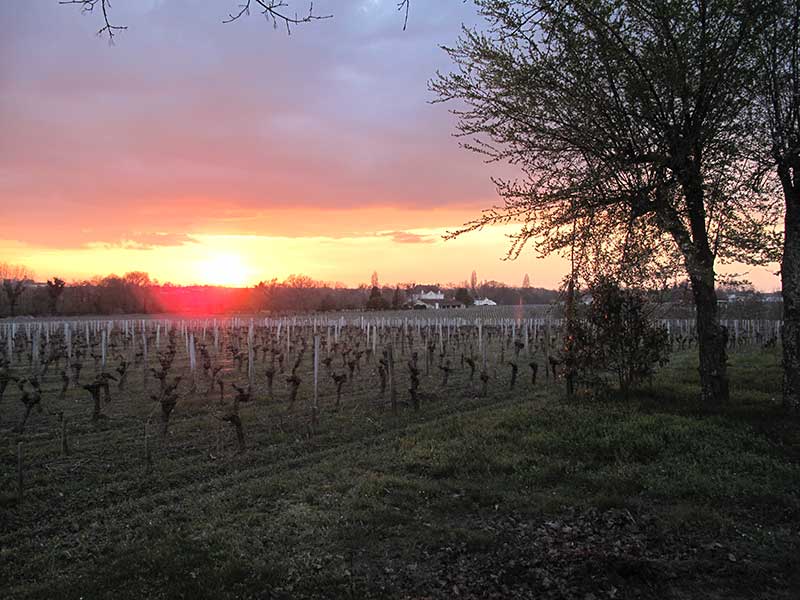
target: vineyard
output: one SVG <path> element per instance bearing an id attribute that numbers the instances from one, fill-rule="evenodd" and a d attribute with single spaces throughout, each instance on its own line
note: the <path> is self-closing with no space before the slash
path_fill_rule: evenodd
<path id="1" fill-rule="evenodd" d="M 514 514 L 553 512 L 573 521 L 547 538 L 570 537 L 597 516 L 619 535 L 615 552 L 647 571 L 667 558 L 648 555 L 651 536 L 671 555 L 669 573 L 721 561 L 726 571 L 709 570 L 700 583 L 713 587 L 725 573 L 767 586 L 778 598 L 791 592 L 792 579 L 783 572 L 795 543 L 800 475 L 796 460 L 775 453 L 775 441 L 750 430 L 734 431 L 724 421 L 639 413 L 635 406 L 613 403 L 603 410 L 589 397 L 577 408 L 562 404 L 561 321 L 535 306 L 450 311 L 340 314 L 328 316 L 17 321 L 0 325 L 3 360 L 0 364 L 0 526 L 0 572 L 8 597 L 97 597 L 416 597 L 469 595 L 469 556 L 487 551 L 489 532 L 534 546 L 542 531 L 522 529 L 498 517 L 500 503 Z M 628 500 L 662 486 L 661 497 L 670 497 L 672 483 L 649 481 L 651 463 L 685 485 L 689 504 L 724 505 L 731 514 L 756 506 L 765 527 L 747 550 L 732 549 L 731 540 L 700 549 L 700 556 L 674 554 L 685 543 L 659 531 L 651 514 L 634 517 Z M 514 590 L 510 579 L 483 573 L 475 597 L 507 594 L 573 598 L 571 585 L 598 598 L 626 597 L 623 590 L 646 590 L 648 576 L 623 581 L 604 567 L 593 575 L 562 539 L 568 558 L 557 568 L 530 565 L 528 588 Z M 728 322 L 731 359 L 750 387 L 739 385 L 739 396 L 769 406 L 779 387 L 778 323 L 770 321 Z M 659 382 L 678 396 L 695 385 L 693 322 L 665 319 L 674 357 Z M 669 439 L 695 460 L 695 465 L 665 464 Z M 595 464 L 578 487 L 563 487 L 581 472 L 575 461 Z M 727 559 L 744 551 L 754 555 L 743 563 Z M 712 436 L 722 447 L 709 450 L 702 436 Z M 586 509 L 563 516 L 565 504 Z M 502 571 L 518 558 L 501 556 Z M 780 438 L 797 452 L 797 438 Z"/>

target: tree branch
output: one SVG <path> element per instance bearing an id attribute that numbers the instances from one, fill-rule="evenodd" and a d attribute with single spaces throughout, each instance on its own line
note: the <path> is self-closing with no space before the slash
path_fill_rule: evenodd
<path id="1" fill-rule="evenodd" d="M 313 1 L 309 5 L 309 10 L 307 15 L 301 17 L 296 14 L 292 16 L 286 14 L 280 9 L 288 8 L 288 4 L 282 0 L 255 0 L 256 4 L 260 5 L 262 14 L 268 19 L 272 20 L 274 26 L 277 27 L 278 22 L 283 22 L 287 29 L 287 33 L 291 34 L 291 26 L 299 24 L 308 23 L 312 21 L 332 18 L 334 15 L 313 15 Z M 239 12 L 235 14 L 230 13 L 228 18 L 223 20 L 223 23 L 230 23 L 239 19 L 244 15 L 249 15 L 252 0 L 246 0 L 240 7 Z"/>
<path id="2" fill-rule="evenodd" d="M 112 25 L 108 16 L 108 10 L 110 7 L 110 0 L 59 0 L 59 4 L 76 4 L 81 6 L 81 13 L 91 13 L 99 2 L 102 10 L 104 25 L 97 33 L 98 36 L 108 33 L 109 38 L 109 43 L 113 45 L 113 39 L 116 31 L 126 30 L 128 26 L 122 26 Z"/>
<path id="3" fill-rule="evenodd" d="M 409 11 L 410 4 L 410 0 L 401 0 L 397 6 L 398 11 L 402 11 L 405 10 L 403 29 L 405 31 L 407 27 Z"/>
<path id="4" fill-rule="evenodd" d="M 296 14 L 292 15 L 283 10 L 289 8 L 289 3 L 284 0 L 245 0 L 238 6 L 238 11 L 229 13 L 227 18 L 223 19 L 223 23 L 230 23 L 250 14 L 250 10 L 253 5 L 258 5 L 260 12 L 268 19 L 272 20 L 274 26 L 283 23 L 286 27 L 287 33 L 291 35 L 291 26 L 332 18 L 333 14 L 321 15 L 314 14 L 313 8 L 313 2 L 310 3 L 308 13 L 303 16 Z M 110 0 L 59 0 L 59 4 L 69 4 L 80 5 L 82 13 L 91 13 L 99 4 L 103 17 L 104 26 L 96 33 L 99 35 L 108 34 L 109 42 L 113 44 L 115 32 L 127 29 L 127 26 L 114 25 L 109 21 Z M 399 0 L 397 10 L 404 13 L 403 31 L 407 26 L 411 0 Z"/>

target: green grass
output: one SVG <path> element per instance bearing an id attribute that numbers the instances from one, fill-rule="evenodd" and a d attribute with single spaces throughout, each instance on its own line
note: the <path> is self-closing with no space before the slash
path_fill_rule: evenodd
<path id="1" fill-rule="evenodd" d="M 34 417 L 26 434 L 13 435 L 4 419 L 0 483 L 8 496 L 14 491 L 16 441 L 24 441 L 28 468 L 25 502 L 0 506 L 0 586 L 3 598 L 446 598 L 455 597 L 608 598 L 796 598 L 800 585 L 800 422 L 779 412 L 779 366 L 776 352 L 741 351 L 731 356 L 732 403 L 713 415 L 697 406 L 696 358 L 678 354 L 653 383 L 628 400 L 564 402 L 561 385 L 543 382 L 534 390 L 522 375 L 515 394 L 508 394 L 501 372 L 494 380 L 488 398 L 475 398 L 462 371 L 454 373 L 447 391 L 439 389 L 432 377 L 425 380 L 426 399 L 419 414 L 405 407 L 396 415 L 376 404 L 371 373 L 362 372 L 337 413 L 327 401 L 316 433 L 308 435 L 304 410 L 288 413 L 284 404 L 263 402 L 243 411 L 249 450 L 236 456 L 230 431 L 222 429 L 223 452 L 217 452 L 218 424 L 201 400 L 179 403 L 170 437 L 156 443 L 152 473 L 144 465 L 141 422 L 152 406 L 133 396 L 111 402 L 108 421 L 93 426 L 84 416 L 89 406 L 81 396 L 69 397 L 72 455 L 60 457 L 58 430 L 51 417 Z M 7 396 L 3 406 L 4 417 L 17 408 Z"/>

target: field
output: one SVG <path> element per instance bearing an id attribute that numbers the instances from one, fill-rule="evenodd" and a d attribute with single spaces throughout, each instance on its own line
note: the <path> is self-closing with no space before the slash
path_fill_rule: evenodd
<path id="1" fill-rule="evenodd" d="M 690 339 L 677 346 L 669 365 L 632 397 L 563 399 L 563 381 L 546 370 L 558 341 L 558 324 L 522 315 L 523 321 L 499 314 L 482 324 L 406 313 L 411 322 L 356 315 L 329 320 L 227 321 L 69 322 L 34 326 L 31 341 L 23 322 L 14 334 L 10 373 L 19 378 L 39 373 L 41 401 L 19 432 L 25 409 L 17 383 L 10 383 L 0 404 L 0 585 L 5 598 L 796 598 L 800 585 L 800 421 L 780 413 L 780 352 L 762 330 L 731 353 L 732 402 L 719 414 L 698 410 L 696 356 Z M 87 386 L 102 372 L 113 374 L 124 358 L 128 368 L 123 389 L 110 380 L 111 402 L 102 401 L 97 419 Z M 156 375 L 169 346 L 170 328 L 176 357 L 163 378 L 167 385 L 182 375 L 166 433 L 162 434 L 165 393 Z M 417 353 L 419 409 L 410 395 L 412 351 Z M 391 345 L 393 361 L 384 363 L 386 389 L 381 393 L 380 357 Z M 205 372 L 203 342 L 211 368 L 220 367 L 221 387 Z M 318 336 L 318 394 L 313 396 L 315 329 Z M 18 497 L 18 451 L 22 449 L 23 497 Z M 78 385 L 69 374 L 69 363 L 83 364 Z M 241 450 L 232 414 L 239 417 L 245 445 Z M 67 347 L 72 358 L 56 357 L 42 376 L 43 365 Z M 276 370 L 271 394 L 264 374 Z M 62 368 L 71 380 L 62 397 Z M 473 378 L 462 355 L 477 363 Z M 519 368 L 512 390 L 510 362 Z M 340 403 L 333 374 L 343 383 Z M 540 365 L 535 384 L 529 362 Z M 297 385 L 287 380 L 296 364 Z"/>

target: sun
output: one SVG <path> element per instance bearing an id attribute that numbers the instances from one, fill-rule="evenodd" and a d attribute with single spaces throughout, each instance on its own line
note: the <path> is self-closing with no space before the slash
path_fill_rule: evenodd
<path id="1" fill-rule="evenodd" d="M 198 264 L 198 276 L 203 283 L 210 285 L 238 287 L 243 287 L 247 286 L 250 274 L 250 269 L 240 256 L 235 254 L 216 254 Z"/>

